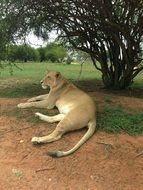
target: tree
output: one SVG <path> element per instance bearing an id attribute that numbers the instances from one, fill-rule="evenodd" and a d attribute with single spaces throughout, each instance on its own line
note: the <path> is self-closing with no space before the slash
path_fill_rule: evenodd
<path id="1" fill-rule="evenodd" d="M 67 55 L 67 51 L 64 47 L 64 46 L 58 43 L 52 42 L 54 43 L 50 43 L 45 47 L 41 47 L 37 49 L 40 55 L 40 61 L 42 62 L 48 60 L 46 61 L 57 62 L 62 62 L 66 55 Z"/>
<path id="2" fill-rule="evenodd" d="M 51 0 L 47 1 L 43 0 L 40 1 L 36 0 L 26 0 L 22 1 L 16 0 L 9 0 L 8 2 L 3 0 L 4 4 L 8 10 L 5 15 L 5 17 L 8 21 L 12 19 L 15 23 L 10 27 L 10 33 L 16 34 L 20 36 L 33 29 L 36 34 L 46 38 L 48 33 L 51 29 L 60 29 L 60 36 L 67 39 L 71 43 L 73 47 L 89 54 L 96 68 L 101 71 L 104 85 L 108 88 L 122 89 L 130 85 L 137 74 L 143 69 L 141 54 L 141 45 L 143 41 L 143 0 Z"/>
<path id="3" fill-rule="evenodd" d="M 46 48 L 44 47 L 39 47 L 41 48 L 37 48 L 37 50 L 39 53 L 40 58 L 40 62 L 42 62 L 46 60 L 45 54 Z"/>
<path id="4" fill-rule="evenodd" d="M 23 45 L 12 45 L 8 46 L 7 57 L 8 60 L 13 62 L 14 61 L 25 61 L 23 62 L 32 61 L 38 61 L 40 56 L 39 57 L 39 52 L 35 49 L 25 44 Z"/>
<path id="5" fill-rule="evenodd" d="M 62 62 L 63 60 L 66 56 L 66 50 L 62 45 L 54 43 L 51 43 L 47 45 L 45 49 L 45 56 L 46 60 L 49 60 L 53 62 Z"/>

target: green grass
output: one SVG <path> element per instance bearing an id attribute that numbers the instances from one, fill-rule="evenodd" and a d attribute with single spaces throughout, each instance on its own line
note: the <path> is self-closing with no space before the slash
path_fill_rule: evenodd
<path id="1" fill-rule="evenodd" d="M 134 89 L 134 88 L 138 89 L 136 88 L 143 88 L 143 71 L 142 71 L 135 77 L 134 82 L 131 87 Z"/>
<path id="2" fill-rule="evenodd" d="M 101 113 L 98 113 L 97 119 L 98 117 L 97 125 L 97 129 L 103 131 L 110 133 L 119 133 L 124 132 L 130 135 L 134 135 L 143 134 L 143 113 L 138 113 L 134 114 L 128 113 L 122 108 L 121 107 L 117 107 L 105 106 Z"/>
<path id="3" fill-rule="evenodd" d="M 13 76 L 11 76 L 9 72 L 9 68 L 7 67 L 3 70 L 2 71 L 0 77 L 1 81 L 3 79 L 23 79 L 27 80 L 28 79 L 34 82 L 38 82 L 45 74 L 47 69 L 50 71 L 52 70 L 56 70 L 61 72 L 65 77 L 69 79 L 76 80 L 78 79 L 81 67 L 78 63 L 78 65 L 68 65 L 52 63 L 33 63 L 27 62 L 29 63 L 17 63 L 17 66 L 21 68 L 22 70 L 22 71 L 17 68 L 14 68 L 13 71 Z M 81 80 L 88 79 L 97 79 L 101 78 L 101 76 L 100 72 L 98 72 L 92 64 L 84 64 L 83 66 L 82 73 L 80 77 Z"/>
<path id="4" fill-rule="evenodd" d="M 52 70 L 56 70 L 61 72 L 66 78 L 74 81 L 79 80 L 95 79 L 98 80 L 100 79 L 100 73 L 96 70 L 92 64 L 84 64 L 83 66 L 81 75 L 80 76 L 81 65 L 68 65 L 48 63 L 32 63 L 28 62 L 30 63 L 17 63 L 17 66 L 21 68 L 23 70 L 19 70 L 19 69 L 14 67 L 13 70 L 13 75 L 11 75 L 9 71 L 9 67 L 7 67 L 3 70 L 1 71 L 0 78 L 0 88 L 3 90 L 0 90 L 0 96 L 3 97 L 16 97 L 27 96 L 31 96 L 31 94 L 36 95 L 40 93 L 46 93 L 41 88 L 39 81 L 43 78 L 45 74 L 47 69 L 50 71 Z"/>
<path id="5" fill-rule="evenodd" d="M 15 97 L 28 96 L 32 94 L 36 95 L 43 92 L 39 84 L 39 82 L 43 77 L 45 75 L 47 68 L 49 71 L 53 70 L 57 70 L 61 72 L 66 78 L 72 80 L 72 81 L 83 80 L 90 80 L 94 79 L 96 81 L 101 81 L 101 73 L 95 69 L 95 67 L 90 63 L 83 64 L 81 76 L 80 73 L 81 69 L 81 65 L 67 65 L 52 63 L 33 63 L 30 62 L 26 63 L 17 63 L 17 66 L 21 68 L 22 70 L 17 69 L 19 68 L 13 67 L 13 75 L 10 74 L 10 70 L 9 67 L 5 67 L 5 69 L 2 69 L 0 73 L 0 96 L 3 97 Z M 135 79 L 135 81 L 131 88 L 133 89 L 136 88 L 142 88 L 143 86 L 143 72 L 141 72 Z"/>
<path id="6" fill-rule="evenodd" d="M 81 79 L 79 80 L 83 80 L 92 79 L 101 80 L 101 73 L 95 69 L 95 67 L 90 63 L 83 64 L 83 66 L 81 76 L 80 73 L 81 65 L 68 65 L 53 63 L 37 63 L 30 62 L 26 63 L 17 63 L 16 65 L 22 69 L 22 70 L 17 69 L 19 68 L 13 67 L 13 75 L 11 75 L 9 71 L 10 71 L 9 67 L 5 67 L 5 69 L 0 70 L 0 81 L 5 80 L 22 80 L 25 82 L 29 83 L 34 82 L 38 83 L 45 74 L 47 69 L 50 71 L 53 70 L 57 70 L 61 72 L 67 79 L 76 80 Z M 143 85 L 143 71 L 134 79 L 135 83 L 134 82 L 133 87 L 138 87 Z M 79 74 L 80 75 L 80 79 L 79 76 Z"/>

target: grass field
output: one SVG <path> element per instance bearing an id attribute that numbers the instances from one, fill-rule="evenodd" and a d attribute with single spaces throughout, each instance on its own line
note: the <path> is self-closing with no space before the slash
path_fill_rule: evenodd
<path id="1" fill-rule="evenodd" d="M 83 63 L 82 72 L 81 71 L 81 65 L 77 64 L 78 65 L 68 65 L 52 63 L 33 63 L 27 62 L 29 63 L 18 63 L 16 64 L 20 69 L 13 67 L 13 75 L 11 75 L 10 68 L 11 67 L 6 67 L 5 69 L 1 69 L 0 76 L 0 81 L 5 80 L 14 80 L 12 79 L 27 81 L 27 83 L 29 79 L 29 82 L 38 82 L 45 74 L 46 70 L 50 70 L 48 71 L 55 70 L 59 71 L 67 78 L 73 80 L 83 80 L 92 79 L 101 80 L 101 73 L 95 69 L 95 68 L 91 63 L 87 64 L 88 63 L 84 64 Z M 143 71 L 135 78 L 134 82 L 133 87 L 139 87 L 143 85 Z M 81 76 L 80 73 L 81 72 Z"/>
<path id="2" fill-rule="evenodd" d="M 34 82 L 36 81 L 36 82 L 40 80 L 44 75 L 47 69 L 50 71 L 52 70 L 56 70 L 61 72 L 65 77 L 69 79 L 76 80 L 79 78 L 80 71 L 81 69 L 81 65 L 78 64 L 74 65 L 68 65 L 52 63 L 32 63 L 28 62 L 30 63 L 18 63 L 16 64 L 19 68 L 23 69 L 21 70 L 15 67 L 13 67 L 13 76 L 11 76 L 10 72 L 9 67 L 7 67 L 3 70 L 2 71 L 0 77 L 1 81 L 3 79 L 9 78 L 8 79 L 28 79 Z M 80 78 L 80 80 L 87 79 L 100 79 L 101 77 L 101 76 L 100 72 L 96 70 L 94 66 L 91 64 L 84 64 L 82 68 L 82 72 Z"/>
<path id="3" fill-rule="evenodd" d="M 0 77 L 0 97 L 5 97 L 9 98 L 16 97 L 24 97 L 37 95 L 44 92 L 41 88 L 39 82 L 45 74 L 45 72 L 48 68 L 49 71 L 54 70 L 58 70 L 67 78 L 74 81 L 81 80 L 88 80 L 95 79 L 95 83 L 97 80 L 101 80 L 101 76 L 100 72 L 96 70 L 92 64 L 84 64 L 82 68 L 82 72 L 80 76 L 81 66 L 79 65 L 67 65 L 48 63 L 21 63 L 17 64 L 22 70 L 20 70 L 17 68 L 13 68 L 13 75 L 10 75 L 9 68 L 2 70 Z M 99 113 L 98 118 L 98 122 L 97 126 L 99 130 L 102 130 L 107 132 L 111 132 L 115 133 L 123 131 L 127 133 L 132 135 L 143 134 L 143 113 L 130 114 L 125 111 L 121 108 L 112 108 L 108 103 L 108 107 L 106 106 L 102 109 L 102 113 Z M 143 71 L 136 78 L 132 88 L 143 88 Z"/>
<path id="4" fill-rule="evenodd" d="M 11 76 L 11 71 L 9 67 L 4 67 L 6 68 L 1 71 L 0 78 L 0 88 L 3 90 L 0 90 L 0 96 L 5 97 L 14 97 L 27 96 L 32 94 L 32 91 L 39 92 L 43 93 L 42 92 L 42 90 L 40 86 L 40 81 L 44 76 L 46 72 L 47 68 L 50 72 L 52 70 L 56 70 L 61 72 L 66 78 L 71 80 L 73 81 L 89 79 L 93 79 L 100 80 L 101 78 L 101 74 L 96 70 L 92 64 L 87 64 L 83 65 L 81 73 L 81 65 L 65 65 L 61 64 L 45 63 L 32 63 L 28 62 L 30 63 L 18 63 L 17 65 L 20 69 L 16 68 L 18 67 L 13 67 L 13 71 Z"/>

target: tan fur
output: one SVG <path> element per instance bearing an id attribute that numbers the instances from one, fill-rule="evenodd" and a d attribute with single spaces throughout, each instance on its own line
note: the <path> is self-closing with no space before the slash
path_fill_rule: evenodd
<path id="1" fill-rule="evenodd" d="M 18 108 L 25 108 L 32 107 L 52 109 L 56 106 L 59 110 L 59 114 L 54 116 L 47 116 L 40 113 L 34 113 L 40 119 L 51 123 L 60 121 L 59 122 L 55 130 L 49 135 L 41 137 L 33 137 L 32 140 L 33 143 L 46 143 L 55 141 L 61 138 L 63 134 L 67 133 L 69 131 L 80 129 L 86 126 L 88 129 L 85 135 L 81 139 L 73 148 L 66 152 L 60 151 L 48 152 L 48 155 L 55 157 L 59 157 L 66 156 L 73 153 L 75 151 L 92 136 L 95 130 L 96 126 L 95 106 L 93 101 L 90 96 L 66 80 L 59 72 L 55 71 L 48 73 L 45 77 L 41 82 L 42 88 L 46 89 L 49 85 L 50 89 L 49 94 L 38 96 L 30 99 L 25 103 L 18 104 Z"/>

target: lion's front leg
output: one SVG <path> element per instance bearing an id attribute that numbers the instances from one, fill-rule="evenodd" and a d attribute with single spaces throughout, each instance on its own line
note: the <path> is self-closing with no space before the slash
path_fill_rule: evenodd
<path id="1" fill-rule="evenodd" d="M 35 102 L 21 103 L 16 106 L 19 108 L 28 108 L 32 107 L 41 108 L 47 108 L 48 106 L 48 102 L 45 100 L 41 101 Z"/>
<path id="2" fill-rule="evenodd" d="M 48 94 L 44 94 L 46 95 L 42 95 L 31 98 L 27 100 L 27 102 L 31 102 L 43 100 L 47 97 L 48 97 Z"/>

